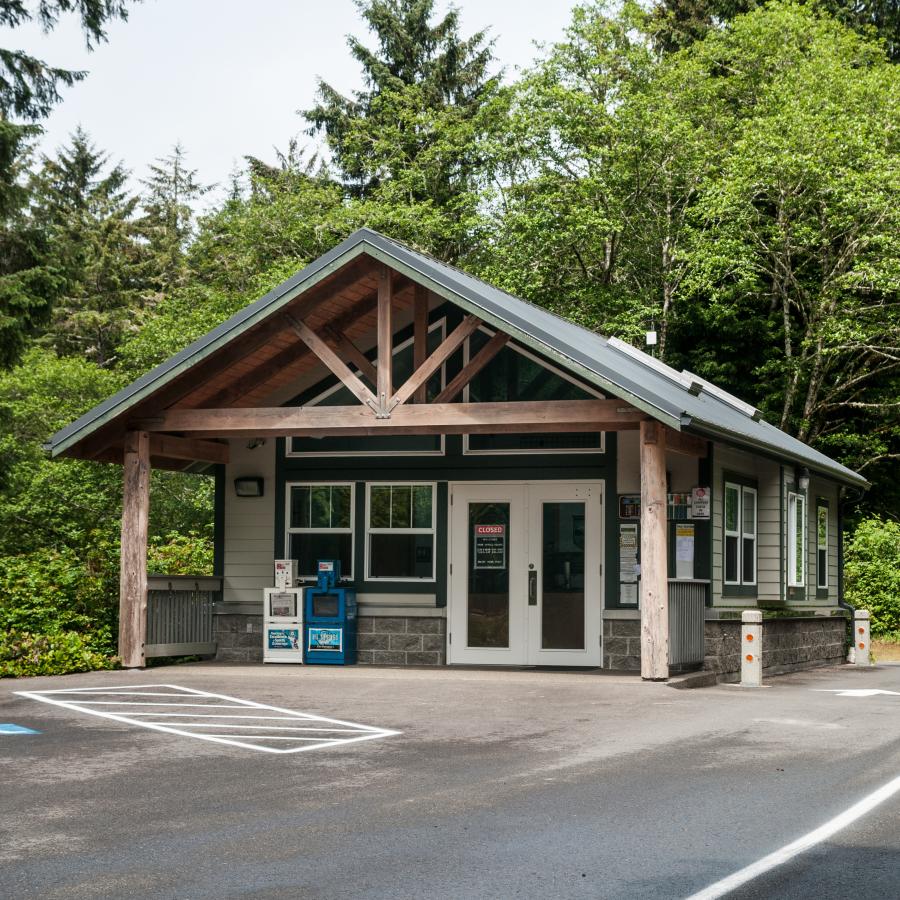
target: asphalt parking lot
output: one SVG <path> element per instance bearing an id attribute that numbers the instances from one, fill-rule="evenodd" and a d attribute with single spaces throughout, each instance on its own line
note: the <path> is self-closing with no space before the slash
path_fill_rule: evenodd
<path id="1" fill-rule="evenodd" d="M 812 830 L 900 775 L 900 665 L 820 670 L 775 679 L 758 691 L 725 686 L 685 692 L 627 677 L 573 672 L 277 667 L 195 664 L 146 670 L 11 681 L 0 683 L 0 722 L 37 732 L 0 735 L 3 837 L 0 843 L 0 896 L 21 898 L 514 897 L 686 898 Z M 897 897 L 900 866 L 900 803 L 896 794 L 829 840 L 736 890 L 739 897 Z"/>

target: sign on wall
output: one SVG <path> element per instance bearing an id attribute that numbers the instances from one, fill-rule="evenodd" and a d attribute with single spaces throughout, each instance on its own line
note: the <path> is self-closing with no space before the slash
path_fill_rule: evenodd
<path id="1" fill-rule="evenodd" d="M 691 517 L 695 519 L 710 519 L 710 491 L 708 487 L 694 487 L 691 493 Z"/>
<path id="2" fill-rule="evenodd" d="M 493 525 L 481 524 L 474 526 L 473 568 L 477 570 L 502 570 L 506 568 L 506 526 L 502 524 Z"/>
<path id="3" fill-rule="evenodd" d="M 637 583 L 639 573 L 638 566 L 639 544 L 638 525 L 622 523 L 619 527 L 619 564 L 620 582 L 625 583 Z"/>

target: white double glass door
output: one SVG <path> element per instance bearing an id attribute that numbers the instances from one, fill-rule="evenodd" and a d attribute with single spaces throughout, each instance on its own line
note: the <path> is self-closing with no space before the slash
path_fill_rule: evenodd
<path id="1" fill-rule="evenodd" d="M 451 485 L 449 633 L 449 663 L 523 665 L 600 666 L 600 642 L 602 599 L 602 482 L 537 482 L 533 483 L 459 484 Z"/>

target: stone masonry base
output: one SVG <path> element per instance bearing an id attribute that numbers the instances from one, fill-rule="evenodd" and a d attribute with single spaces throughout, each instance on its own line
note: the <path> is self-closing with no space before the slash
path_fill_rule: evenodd
<path id="1" fill-rule="evenodd" d="M 392 665 L 423 665 L 436 666 L 443 665 L 446 660 L 446 619 L 434 617 L 373 617 L 361 616 L 358 623 L 358 660 L 359 664 Z"/>
<path id="2" fill-rule="evenodd" d="M 379 617 L 361 616 L 358 620 L 358 663 L 381 665 L 417 665 L 440 666 L 446 662 L 446 619 L 436 617 Z M 262 642 L 263 619 L 262 615 L 236 614 L 221 614 L 214 617 L 215 639 L 217 643 L 216 660 L 232 662 L 261 662 L 263 657 Z"/>
<path id="3" fill-rule="evenodd" d="M 616 670 L 640 671 L 640 621 L 636 619 L 606 619 L 603 623 L 603 633 L 604 663 L 607 668 Z"/>
<path id="4" fill-rule="evenodd" d="M 762 649 L 763 678 L 816 667 L 839 665 L 845 661 L 846 651 L 847 619 L 842 616 L 811 616 L 803 617 L 763 619 Z M 730 620 L 708 620 L 705 624 L 705 653 L 704 670 L 714 672 L 721 681 L 740 681 L 741 655 L 741 621 Z"/>
<path id="5" fill-rule="evenodd" d="M 763 673 L 765 677 L 821 666 L 839 665 L 844 661 L 847 620 L 843 617 L 810 616 L 800 617 L 763 619 Z M 715 673 L 721 681 L 739 681 L 741 664 L 741 623 L 739 619 L 720 619 L 705 621 L 705 656 L 703 670 Z M 636 619 L 606 619 L 602 625 L 606 667 L 615 670 L 640 671 L 640 622 Z"/>

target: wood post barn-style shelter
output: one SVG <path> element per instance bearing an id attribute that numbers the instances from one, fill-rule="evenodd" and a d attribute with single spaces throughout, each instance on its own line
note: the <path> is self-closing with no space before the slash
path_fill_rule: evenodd
<path id="1" fill-rule="evenodd" d="M 763 421 L 756 410 L 691 372 L 675 370 L 621 341 L 600 336 L 376 232 L 364 228 L 207 334 L 52 437 L 50 454 L 123 465 L 124 489 L 121 543 L 120 652 L 125 667 L 142 667 L 149 651 L 147 548 L 150 468 L 207 471 L 216 477 L 216 596 L 213 639 L 220 659 L 259 659 L 262 589 L 272 584 L 273 559 L 296 559 L 300 579 L 313 580 L 316 559 L 335 558 L 359 596 L 360 663 L 553 665 L 639 669 L 644 679 L 666 679 L 675 665 L 700 665 L 721 636 L 709 628 L 749 606 L 783 606 L 822 622 L 839 611 L 839 517 L 842 492 L 865 486 L 864 478 Z M 254 485 L 249 497 L 235 482 Z"/>

